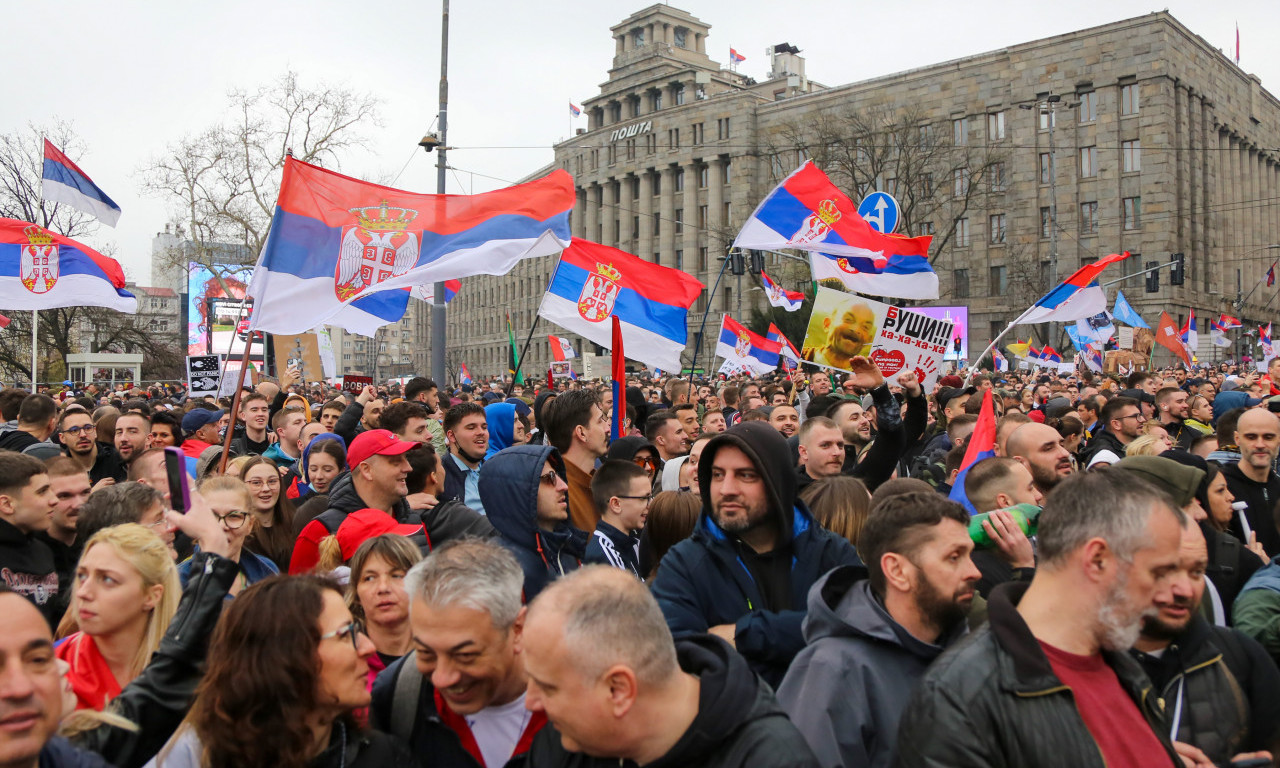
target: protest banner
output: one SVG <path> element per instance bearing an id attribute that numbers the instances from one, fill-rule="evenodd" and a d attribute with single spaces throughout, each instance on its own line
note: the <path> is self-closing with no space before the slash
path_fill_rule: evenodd
<path id="1" fill-rule="evenodd" d="M 550 365 L 553 378 L 573 378 L 574 375 L 571 361 L 552 361 Z"/>
<path id="2" fill-rule="evenodd" d="M 927 391 L 932 391 L 941 372 L 942 360 L 953 337 L 954 322 L 878 302 L 860 296 L 818 286 L 800 357 L 820 367 L 851 372 L 850 359 L 859 355 L 870 357 L 890 383 L 896 382 L 898 372 L 912 369 Z"/>
<path id="3" fill-rule="evenodd" d="M 362 392 L 364 387 L 372 385 L 374 380 L 369 376 L 352 375 L 348 374 L 343 376 L 342 388 L 344 392 L 350 393 L 354 395 L 358 395 Z"/>
<path id="4" fill-rule="evenodd" d="M 271 334 L 270 337 L 276 362 L 276 370 L 282 373 L 287 366 L 297 364 L 302 382 L 318 381 L 324 378 L 324 374 L 317 335 L 313 333 L 283 335 Z"/>
<path id="5" fill-rule="evenodd" d="M 221 371 L 221 360 L 219 355 L 187 356 L 187 369 L 189 396 L 198 398 L 208 396 L 216 396 L 219 392 L 219 379 Z"/>

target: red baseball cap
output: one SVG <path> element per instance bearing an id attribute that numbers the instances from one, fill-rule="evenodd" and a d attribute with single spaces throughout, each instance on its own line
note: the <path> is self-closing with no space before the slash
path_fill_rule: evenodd
<path id="1" fill-rule="evenodd" d="M 390 456 L 399 456 L 417 446 L 419 443 L 400 440 L 390 430 L 380 429 L 375 429 L 366 431 L 355 437 L 347 451 L 347 462 L 349 467 L 354 470 L 357 466 L 375 455 Z"/>
<path id="2" fill-rule="evenodd" d="M 385 511 L 369 508 L 364 508 L 349 514 L 339 527 L 336 536 L 344 561 L 350 560 L 360 545 L 368 539 L 388 533 L 410 536 L 423 530 L 423 525 L 400 524 Z"/>

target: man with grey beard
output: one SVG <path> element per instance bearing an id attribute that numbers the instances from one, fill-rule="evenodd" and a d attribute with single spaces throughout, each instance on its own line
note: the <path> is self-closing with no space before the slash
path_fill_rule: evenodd
<path id="1" fill-rule="evenodd" d="M 1005 583 L 991 592 L 988 623 L 928 669 L 903 714 L 898 735 L 898 766 L 1101 765 L 1130 768 L 1184 765 L 1169 738 L 1167 719 L 1139 665 L 1128 654 L 1157 592 L 1177 573 L 1181 530 L 1187 519 L 1162 490 L 1130 474 L 1107 469 L 1063 478 L 1045 501 L 1038 528 L 1039 564 L 1031 583 Z"/>

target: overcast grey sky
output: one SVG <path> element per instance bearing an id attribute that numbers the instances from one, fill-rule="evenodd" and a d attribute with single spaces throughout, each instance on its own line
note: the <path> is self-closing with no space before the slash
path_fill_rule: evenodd
<path id="1" fill-rule="evenodd" d="M 123 0 L 110 3 L 66 0 L 26 6 L 27 21 L 15 24 L 0 51 L 0 102 L 11 105 L 0 113 L 0 133 L 59 118 L 70 121 L 88 149 L 76 162 L 124 209 L 117 229 L 103 228 L 86 242 L 97 247 L 112 245 L 131 280 L 149 280 L 150 239 L 165 224 L 171 205 L 139 194 L 138 167 L 169 144 L 218 120 L 229 88 L 256 88 L 293 68 L 306 86 L 328 81 L 367 90 L 382 100 L 382 122 L 364 127 L 369 149 L 344 159 L 341 171 L 359 177 L 392 178 L 404 168 L 396 187 L 419 192 L 435 191 L 434 159 L 415 146 L 437 111 L 440 3 L 387 0 L 372 4 L 331 1 L 231 0 L 200 4 Z M 599 92 L 615 49 L 608 28 L 647 5 L 643 2 L 547 0 L 452 0 L 449 121 L 450 165 L 501 179 L 515 180 L 552 160 L 551 145 L 569 135 L 568 101 L 579 103 Z M 804 0 L 682 0 L 674 4 L 711 25 L 707 53 L 724 65 L 730 45 L 748 57 L 739 70 L 759 78 L 767 72 L 766 46 L 787 41 L 803 49 L 809 78 L 826 85 L 840 85 L 1165 9 L 1135 0 L 1079 0 L 1065 3 L 932 0 L 899 0 L 893 3 Z M 1274 0 L 1242 0 L 1220 4 L 1179 0 L 1166 9 L 1212 45 L 1234 55 L 1236 22 L 1241 26 L 1242 68 L 1259 76 L 1270 92 L 1280 91 L 1280 17 Z M 482 192 L 504 184 L 460 171 L 450 176 L 449 192 Z"/>

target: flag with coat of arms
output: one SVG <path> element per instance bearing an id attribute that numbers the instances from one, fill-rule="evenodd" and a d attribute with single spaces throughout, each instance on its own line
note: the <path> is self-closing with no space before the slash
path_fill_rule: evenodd
<path id="1" fill-rule="evenodd" d="M 715 354 L 758 375 L 766 374 L 776 370 L 781 355 L 781 344 L 770 340 L 751 331 L 726 314 L 722 321 L 722 326 L 717 342 Z"/>
<path id="2" fill-rule="evenodd" d="M 800 309 L 805 297 L 803 292 L 787 290 L 770 278 L 765 272 L 761 271 L 760 276 L 768 302 L 771 306 L 781 308 L 789 312 L 796 311 Z"/>
<path id="3" fill-rule="evenodd" d="M 76 241 L 53 232 L 37 224 L 0 217 L 0 306 L 15 310 L 37 310 L 84 305 L 105 307 L 129 314 L 137 313 L 137 300 L 125 287 L 125 275 L 118 262 Z"/>

